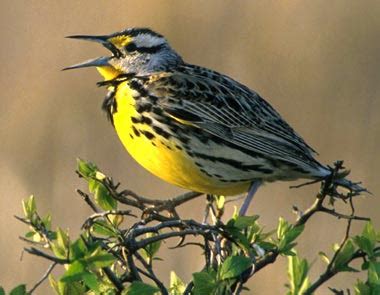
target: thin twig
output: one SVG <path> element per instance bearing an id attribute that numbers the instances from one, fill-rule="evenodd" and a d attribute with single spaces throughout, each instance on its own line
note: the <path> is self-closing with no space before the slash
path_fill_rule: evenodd
<path id="1" fill-rule="evenodd" d="M 187 285 L 183 294 L 186 295 L 190 295 L 194 285 L 193 281 L 190 281 Z"/>
<path id="2" fill-rule="evenodd" d="M 25 251 L 32 255 L 38 256 L 54 262 L 60 264 L 66 264 L 70 263 L 70 260 L 68 259 L 63 259 L 52 256 L 33 247 L 29 248 L 24 248 Z"/>
<path id="3" fill-rule="evenodd" d="M 147 263 L 141 255 L 137 252 L 135 252 L 134 255 L 141 263 L 149 273 L 150 277 L 155 283 L 160 290 L 162 295 L 167 295 L 168 293 L 167 289 L 166 288 L 162 282 L 157 278 L 153 270 L 152 266 Z"/>
<path id="4" fill-rule="evenodd" d="M 337 213 L 334 209 L 330 209 L 325 207 L 321 207 L 319 211 L 327 213 L 336 217 L 339 219 L 357 220 L 364 221 L 370 221 L 371 219 L 367 217 L 364 217 L 352 215 L 348 215 L 342 214 L 338 212 Z"/>
<path id="5" fill-rule="evenodd" d="M 106 178 L 106 179 L 100 182 L 106 186 L 112 197 L 124 204 L 132 206 L 139 209 L 143 211 L 152 211 L 159 212 L 165 210 L 172 211 L 175 207 L 179 206 L 184 203 L 189 201 L 202 195 L 202 193 L 194 192 L 188 192 L 168 200 L 161 200 L 146 198 L 139 195 L 130 190 L 125 190 L 119 193 L 116 190 L 115 186 L 110 178 Z M 145 205 L 146 204 L 154 206 L 150 208 Z M 133 198 L 135 200 L 131 200 L 128 196 Z M 96 177 L 95 180 L 100 181 Z"/>
<path id="6" fill-rule="evenodd" d="M 89 195 L 85 193 L 79 189 L 76 190 L 76 191 L 90 207 L 96 214 L 97 212 L 98 214 L 99 210 L 97 207 L 92 201 Z"/>
<path id="7" fill-rule="evenodd" d="M 105 218 L 109 216 L 109 215 L 113 215 L 128 216 L 137 217 L 136 215 L 132 214 L 130 210 L 110 210 L 102 212 L 92 214 L 89 218 L 88 217 L 82 226 L 82 229 L 84 229 L 88 228 L 93 224 L 96 219 L 101 218 Z"/>
<path id="8" fill-rule="evenodd" d="M 57 264 L 57 262 L 55 262 L 51 264 L 42 277 L 27 293 L 30 294 L 32 294 L 44 281 L 50 274 L 54 268 Z"/>
<path id="9" fill-rule="evenodd" d="M 317 179 L 315 180 L 309 181 L 304 183 L 298 184 L 300 185 L 295 185 L 289 186 L 290 189 L 299 188 L 313 184 L 317 183 L 321 181 L 321 179 Z"/>
<path id="10" fill-rule="evenodd" d="M 175 232 L 170 232 L 150 237 L 140 241 L 136 242 L 136 248 L 133 250 L 144 248 L 148 245 L 155 242 L 168 239 L 172 237 L 180 237 L 188 235 L 208 235 L 201 229 L 186 229 L 181 231 Z"/>
<path id="11" fill-rule="evenodd" d="M 335 252 L 327 267 L 325 272 L 321 274 L 317 280 L 312 284 L 310 286 L 305 292 L 304 294 L 306 295 L 313 294 L 317 288 L 318 288 L 327 281 L 329 280 L 339 272 L 339 270 L 334 267 L 335 262 L 338 256 L 347 242 L 349 238 L 350 231 L 353 218 L 348 218 L 347 220 L 347 224 L 344 237 L 339 247 Z M 352 196 L 349 196 L 349 200 L 351 211 L 351 215 L 349 216 L 354 216 L 355 212 L 354 206 L 353 205 Z M 347 264 L 348 265 L 353 259 L 353 255 L 351 259 Z"/>

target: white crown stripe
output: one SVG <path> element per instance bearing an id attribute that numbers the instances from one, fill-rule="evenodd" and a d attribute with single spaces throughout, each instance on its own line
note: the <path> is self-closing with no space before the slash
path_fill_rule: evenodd
<path id="1" fill-rule="evenodd" d="M 155 36 L 148 34 L 140 34 L 135 37 L 133 42 L 135 43 L 137 47 L 144 47 L 148 48 L 158 46 L 163 44 L 167 42 L 166 41 L 165 39 L 161 37 Z"/>

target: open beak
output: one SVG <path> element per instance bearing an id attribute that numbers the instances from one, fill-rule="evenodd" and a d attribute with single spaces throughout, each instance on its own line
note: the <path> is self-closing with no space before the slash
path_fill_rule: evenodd
<path id="1" fill-rule="evenodd" d="M 74 65 L 63 68 L 62 70 L 68 70 L 81 68 L 88 67 L 98 67 L 107 66 L 111 66 L 108 62 L 110 58 L 108 57 L 101 57 L 99 58 L 91 59 Z"/>
<path id="2" fill-rule="evenodd" d="M 74 35 L 72 36 L 67 36 L 66 38 L 76 39 L 94 42 L 100 43 L 105 47 L 110 50 L 113 54 L 113 56 L 111 57 L 102 57 L 88 60 L 84 62 L 80 63 L 65 68 L 62 70 L 68 70 L 87 67 L 94 67 L 111 66 L 108 61 L 112 58 L 115 57 L 120 57 L 121 55 L 120 51 L 110 42 L 108 41 L 109 37 L 110 36 L 100 36 L 78 35 Z"/>

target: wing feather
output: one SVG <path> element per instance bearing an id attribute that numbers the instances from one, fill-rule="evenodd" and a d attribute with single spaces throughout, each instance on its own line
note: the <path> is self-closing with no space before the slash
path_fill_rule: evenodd
<path id="1" fill-rule="evenodd" d="M 146 87 L 150 94 L 158 98 L 158 102 L 162 109 L 173 117 L 177 118 L 212 134 L 239 147 L 240 146 L 273 159 L 278 159 L 296 164 L 302 167 L 320 167 L 319 163 L 313 158 L 314 150 L 306 144 L 302 138 L 292 129 L 270 105 L 255 92 L 228 77 L 206 69 L 190 65 L 186 65 L 180 72 L 174 72 L 169 75 L 163 75 L 162 78 L 156 77 L 147 82 Z"/>

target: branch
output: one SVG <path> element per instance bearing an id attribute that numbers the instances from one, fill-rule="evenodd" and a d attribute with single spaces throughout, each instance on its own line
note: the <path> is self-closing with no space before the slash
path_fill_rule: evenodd
<path id="1" fill-rule="evenodd" d="M 348 218 L 347 225 L 344 238 L 343 239 L 339 247 L 333 256 L 327 267 L 325 272 L 321 274 L 319 278 L 306 290 L 304 294 L 306 295 L 313 294 L 317 288 L 337 274 L 340 271 L 334 267 L 334 264 L 338 256 L 341 252 L 344 246 L 348 240 L 352 222 L 353 220 L 352 218 Z M 353 205 L 352 196 L 350 196 L 349 200 L 351 211 L 351 217 L 354 216 L 355 210 Z M 352 258 L 345 264 L 347 265 L 352 261 L 354 256 L 350 257 Z"/>
<path id="2" fill-rule="evenodd" d="M 69 264 L 71 260 L 67 259 L 63 259 L 52 256 L 41 251 L 33 247 L 30 248 L 24 248 L 25 251 L 32 255 L 38 256 L 54 262 L 58 264 Z"/>
<path id="3" fill-rule="evenodd" d="M 304 295 L 306 295 L 313 294 L 316 290 L 318 288 L 323 284 L 334 276 L 339 272 L 333 269 L 329 270 L 326 270 L 309 288 L 305 291 Z M 361 250 L 357 250 L 352 256 L 348 262 L 347 261 L 347 265 L 351 263 L 353 261 L 360 258 L 364 258 L 367 257 L 367 254 Z M 380 247 L 378 247 L 373 250 L 375 251 L 379 251 Z"/>
<path id="4" fill-rule="evenodd" d="M 334 216 L 338 218 L 339 219 L 357 220 L 364 221 L 370 221 L 371 219 L 372 218 L 358 216 L 352 215 L 348 215 L 342 214 L 338 212 L 335 211 L 335 209 L 330 209 L 325 207 L 321 207 L 320 210 L 322 212 L 324 212 Z"/>
<path id="5" fill-rule="evenodd" d="M 354 209 L 352 201 L 353 193 L 349 192 L 347 196 L 342 195 L 336 192 L 334 185 L 334 181 L 336 177 L 340 175 L 340 170 L 343 169 L 343 162 L 337 161 L 334 168 L 331 168 L 331 175 L 322 182 L 321 185 L 320 192 L 317 194 L 316 199 L 312 205 L 304 212 L 300 214 L 296 221 L 293 225 L 294 227 L 304 225 L 312 216 L 318 212 L 322 212 L 327 213 L 334 216 L 338 218 L 342 218 L 347 219 L 350 227 L 352 220 L 370 220 L 369 218 L 361 217 L 354 215 Z M 333 209 L 329 209 L 323 206 L 323 204 L 327 196 L 344 200 L 349 199 L 352 213 L 351 215 L 345 215 L 337 212 Z M 254 273 L 258 272 L 267 265 L 275 262 L 280 252 L 276 249 L 266 254 L 263 258 L 256 261 Z M 312 181 L 303 185 L 307 185 L 316 182 Z M 349 227 L 346 232 L 346 236 L 348 235 Z M 299 212 L 299 210 L 294 206 L 295 210 Z"/>
<path id="6" fill-rule="evenodd" d="M 133 253 L 136 257 L 138 259 L 148 272 L 149 274 L 149 278 L 152 279 L 160 290 L 162 295 L 168 295 L 168 292 L 164 285 L 155 275 L 151 265 L 148 264 L 141 255 L 137 252 Z"/>
<path id="7" fill-rule="evenodd" d="M 130 210 L 109 210 L 104 212 L 96 213 L 92 214 L 89 218 L 88 217 L 82 226 L 82 229 L 86 229 L 90 227 L 95 221 L 96 219 L 101 218 L 108 218 L 109 215 L 116 215 L 137 217 L 136 215 L 132 214 Z"/>
<path id="8" fill-rule="evenodd" d="M 113 284 L 117 289 L 120 293 L 124 288 L 124 287 L 122 283 L 119 279 L 115 274 L 115 273 L 111 271 L 109 267 L 103 267 L 102 269 L 107 276 L 108 278 Z"/>
<path id="9" fill-rule="evenodd" d="M 116 263 L 111 266 L 117 268 L 115 272 L 109 267 L 93 270 L 97 275 L 100 269 L 114 286 L 114 290 L 118 295 L 123 291 L 125 282 L 152 280 L 159 289 L 161 294 L 167 295 L 168 291 L 163 282 L 156 276 L 152 264 L 141 256 L 139 250 L 160 241 L 164 241 L 173 237 L 181 239 L 175 248 L 191 245 L 200 246 L 204 251 L 205 258 L 203 270 L 210 268 L 217 270 L 229 255 L 243 255 L 252 259 L 254 271 L 235 278 L 233 290 L 235 295 L 240 293 L 249 277 L 255 274 L 269 264 L 274 263 L 281 252 L 274 246 L 264 254 L 247 248 L 252 246 L 253 241 L 272 242 L 269 238 L 270 233 L 263 233 L 261 227 L 255 228 L 256 224 L 245 225 L 245 219 L 241 228 L 229 223 L 223 223 L 224 205 L 229 202 L 208 194 L 203 223 L 192 220 L 181 219 L 176 210 L 177 207 L 202 195 L 197 192 L 189 192 L 166 200 L 149 198 L 141 196 L 130 190 L 119 190 L 119 184 L 115 184 L 111 178 L 103 176 L 99 179 L 86 176 L 86 180 L 95 180 L 107 190 L 107 194 L 122 204 L 127 205 L 134 212 L 138 211 L 141 217 L 131 214 L 131 210 L 114 210 L 104 211 L 97 205 L 98 200 L 80 190 L 76 191 L 91 209 L 94 213 L 85 220 L 82 227 L 85 231 L 81 236 L 88 249 L 96 245 L 114 256 Z M 369 218 L 354 215 L 352 197 L 356 192 L 351 192 L 346 195 L 338 193 L 335 178 L 342 177 L 339 173 L 343 163 L 337 162 L 331 170 L 331 175 L 321 182 L 321 187 L 312 205 L 303 212 L 296 209 L 298 216 L 292 227 L 305 225 L 314 214 L 322 212 L 347 221 L 346 233 L 338 249 L 335 253 L 325 272 L 309 287 L 306 294 L 310 294 L 340 271 L 336 269 L 336 260 L 348 239 L 352 220 L 369 220 Z M 27 219 L 16 217 L 20 221 L 32 227 L 47 243 L 40 246 L 49 245 L 50 241 L 56 238 L 55 232 L 50 232 L 50 225 L 45 224 L 36 212 L 33 218 Z M 53 262 L 43 277 L 29 292 L 33 292 L 42 283 L 57 264 L 69 264 L 75 260 L 58 258 L 32 247 L 24 250 L 29 253 L 46 259 Z M 128 215 L 138 219 L 128 218 L 128 227 L 123 223 L 117 223 L 108 222 L 106 227 L 112 230 L 112 235 L 108 236 L 106 231 L 93 233 L 91 226 L 97 223 L 104 225 L 111 215 Z M 331 202 L 337 199 L 350 202 L 351 214 L 342 214 L 324 203 L 329 195 Z M 353 255 L 347 264 L 358 258 L 366 258 L 366 254 L 359 249 Z M 184 294 L 191 294 L 195 284 L 191 281 L 186 286 Z M 187 242 L 188 236 L 199 236 L 194 242 Z M 259 239 L 254 238 L 257 229 Z M 155 253 L 158 251 L 158 247 L 153 246 Z M 225 291 L 230 287 L 222 285 Z M 148 232 L 155 234 L 145 236 Z M 226 282 L 220 279 L 221 285 Z"/>
<path id="10" fill-rule="evenodd" d="M 204 193 L 194 192 L 188 192 L 178 196 L 171 199 L 165 200 L 152 199 L 143 197 L 130 190 L 124 190 L 118 194 L 117 189 L 118 185 L 115 185 L 110 178 L 106 178 L 100 182 L 104 184 L 111 194 L 112 197 L 122 203 L 139 209 L 143 211 L 152 212 L 152 211 L 159 212 L 166 210 L 170 212 L 174 210 L 178 206 L 182 205 L 182 204 L 200 196 Z M 127 197 L 131 197 L 135 200 L 132 200 Z M 145 206 L 147 205 L 152 205 L 152 207 Z M 97 181 L 101 181 L 95 178 L 93 178 Z"/>
<path id="11" fill-rule="evenodd" d="M 181 231 L 175 232 L 170 232 L 162 234 L 147 238 L 143 240 L 136 242 L 134 250 L 136 251 L 137 250 L 143 248 L 152 243 L 167 239 L 173 237 L 182 237 L 188 235 L 208 235 L 201 229 L 186 229 Z"/>
<path id="12" fill-rule="evenodd" d="M 44 281 L 49 275 L 57 264 L 57 262 L 55 262 L 51 264 L 45 273 L 39 281 L 26 293 L 31 294 L 44 282 Z"/>
<path id="13" fill-rule="evenodd" d="M 183 295 L 190 295 L 191 293 L 192 288 L 193 290 L 194 285 L 193 281 L 190 281 L 186 287 L 184 292 Z"/>
<path id="14" fill-rule="evenodd" d="M 128 253 L 130 254 L 127 254 L 127 261 L 129 268 L 131 272 L 131 274 L 134 280 L 142 281 L 142 280 L 139 274 L 135 264 L 134 261 L 132 254 Z"/>
<path id="15" fill-rule="evenodd" d="M 96 214 L 97 212 L 98 214 L 99 210 L 97 207 L 92 201 L 89 195 L 78 189 L 76 191 L 90 207 Z"/>

